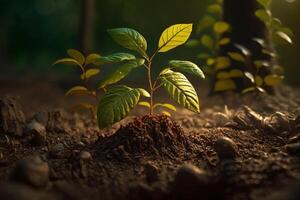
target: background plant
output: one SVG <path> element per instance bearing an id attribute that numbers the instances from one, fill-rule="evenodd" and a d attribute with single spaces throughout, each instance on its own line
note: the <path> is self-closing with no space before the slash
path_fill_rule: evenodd
<path id="1" fill-rule="evenodd" d="M 80 84 L 72 87 L 64 94 L 67 96 L 87 96 L 94 100 L 93 101 L 87 102 L 82 102 L 71 107 L 70 109 L 74 111 L 76 111 L 80 109 L 86 109 L 90 111 L 92 118 L 96 117 L 95 116 L 96 110 L 96 106 L 99 99 L 99 97 L 96 88 L 91 87 L 89 82 L 91 78 L 99 74 L 101 72 L 100 71 L 99 67 L 95 67 L 95 61 L 101 57 L 100 55 L 96 54 L 91 54 L 86 57 L 80 52 L 74 49 L 70 49 L 66 51 L 68 52 L 69 57 L 60 59 L 55 62 L 54 65 L 62 64 L 67 65 L 71 65 L 77 67 L 80 71 L 79 80 L 80 78 Z"/>
<path id="2" fill-rule="evenodd" d="M 241 3 L 241 5 L 235 5 L 234 1 L 229 0 L 225 0 L 227 7 L 223 8 L 223 1 L 217 0 L 207 7 L 207 12 L 198 24 L 197 32 L 202 34 L 200 39 L 188 41 L 188 46 L 201 46 L 207 49 L 208 53 L 202 53 L 196 56 L 207 64 L 206 73 L 211 75 L 212 79 L 212 92 L 219 92 L 233 90 L 245 93 L 254 91 L 267 92 L 271 92 L 270 88 L 279 84 L 283 78 L 283 68 L 277 64 L 276 59 L 277 55 L 273 48 L 273 44 L 277 45 L 288 44 L 292 43 L 291 37 L 294 35 L 289 28 L 283 26 L 279 19 L 273 17 L 270 8 L 271 0 L 252 0 L 246 3 Z M 257 1 L 256 6 L 260 8 L 249 18 L 251 19 L 256 16 L 262 21 L 265 25 L 266 34 L 262 37 L 253 37 L 251 42 L 241 36 L 236 36 L 246 34 L 241 30 L 248 26 L 239 24 L 244 21 L 237 18 L 236 13 L 240 14 L 239 9 L 250 8 L 255 7 L 253 1 Z M 264 31 L 259 28 L 260 24 L 253 20 L 243 22 L 249 24 L 250 29 L 257 29 L 258 35 Z M 228 20 L 238 27 L 232 27 L 229 22 L 223 20 Z M 235 28 L 234 34 L 230 31 Z M 228 14 L 223 14 L 225 10 Z M 235 42 L 240 40 L 242 43 Z M 256 51 L 262 51 L 259 53 Z"/>
<path id="3" fill-rule="evenodd" d="M 196 113 L 200 112 L 200 108 L 198 96 L 194 88 L 188 79 L 180 72 L 189 73 L 204 79 L 204 74 L 197 65 L 189 61 L 179 60 L 171 60 L 168 64 L 159 74 L 156 78 L 152 79 L 152 73 L 153 61 L 157 54 L 167 52 L 185 43 L 188 39 L 192 31 L 192 24 L 177 24 L 166 29 L 162 34 L 159 40 L 157 48 L 150 57 L 147 53 L 147 40 L 138 32 L 129 28 L 120 28 L 107 30 L 116 43 L 139 54 L 141 58 L 136 58 L 133 54 L 119 53 L 104 57 L 99 58 L 96 63 L 101 64 L 109 62 L 117 62 L 127 60 L 125 64 L 120 66 L 101 81 L 99 88 L 105 88 L 109 85 L 116 83 L 129 74 L 131 70 L 142 65 L 146 68 L 149 87 L 147 91 L 141 88 L 133 88 L 123 85 L 109 87 L 107 91 L 101 99 L 98 108 L 98 123 L 100 128 L 105 128 L 121 120 L 138 104 L 147 107 L 150 115 L 154 114 L 154 109 L 161 107 L 166 109 L 175 111 L 176 107 L 168 103 L 156 103 L 154 99 L 154 94 L 159 88 L 163 87 L 174 101 L 186 108 Z M 149 98 L 149 101 L 140 101 L 141 96 Z M 169 111 L 163 110 L 162 114 L 170 115 Z"/>

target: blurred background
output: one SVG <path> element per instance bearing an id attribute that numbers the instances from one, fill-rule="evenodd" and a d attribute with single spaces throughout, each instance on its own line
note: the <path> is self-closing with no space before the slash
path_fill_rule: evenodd
<path id="1" fill-rule="evenodd" d="M 207 5 L 212 1 L 206 0 L 131 0 L 94 0 L 94 4 L 86 9 L 80 0 L 0 0 L 0 80 L 29 80 L 33 79 L 40 80 L 53 80 L 57 79 L 62 80 L 71 80 L 77 78 L 78 74 L 72 68 L 66 67 L 50 67 L 55 60 L 66 56 L 66 49 L 73 48 L 78 49 L 82 46 L 102 55 L 106 55 L 114 52 L 127 51 L 117 45 L 110 39 L 105 29 L 117 27 L 130 27 L 136 29 L 147 38 L 149 46 L 149 52 L 152 52 L 157 45 L 157 42 L 162 31 L 170 25 L 178 23 L 196 23 L 204 13 Z M 274 15 L 282 20 L 283 23 L 293 29 L 295 36 L 293 46 L 287 46 L 279 48 L 280 56 L 280 63 L 285 67 L 286 73 L 286 82 L 296 87 L 300 86 L 300 77 L 299 79 L 300 68 L 297 63 L 300 63 L 300 56 L 297 55 L 300 50 L 300 32 L 299 21 L 300 13 L 299 14 L 300 3 L 298 0 L 290 4 L 283 0 L 276 0 L 273 4 Z M 163 66 L 169 58 L 186 59 L 192 60 L 200 65 L 204 64 L 195 59 L 197 52 L 186 47 L 182 47 L 159 56 L 156 63 L 157 69 Z M 92 24 L 82 24 L 83 18 L 81 13 L 85 13 L 87 17 L 94 15 L 94 20 Z M 83 44 L 82 39 L 84 34 L 89 36 L 87 43 L 93 44 Z M 93 35 L 83 28 L 94 29 Z M 137 79 L 140 79 L 138 75 L 139 71 L 132 75 Z M 194 34 L 192 37 L 198 37 Z"/>

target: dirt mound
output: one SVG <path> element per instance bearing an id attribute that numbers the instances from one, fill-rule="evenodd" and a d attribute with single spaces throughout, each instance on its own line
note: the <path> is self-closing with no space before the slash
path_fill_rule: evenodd
<path id="1" fill-rule="evenodd" d="M 146 156 L 161 156 L 165 158 L 176 159 L 180 155 L 182 155 L 189 146 L 187 138 L 184 133 L 181 127 L 176 123 L 169 118 L 165 116 L 145 116 L 141 118 L 137 118 L 126 126 L 122 126 L 116 133 L 109 137 L 100 139 L 97 143 L 97 151 L 99 155 L 107 158 L 126 159 L 130 158 L 137 159 Z"/>

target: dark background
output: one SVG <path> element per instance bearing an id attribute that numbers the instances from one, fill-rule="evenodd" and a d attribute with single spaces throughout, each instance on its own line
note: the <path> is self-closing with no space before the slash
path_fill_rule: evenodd
<path id="1" fill-rule="evenodd" d="M 53 77 L 61 79 L 71 79 L 77 76 L 76 71 L 69 68 L 61 67 L 52 68 L 51 65 L 55 60 L 66 56 L 66 49 L 71 48 L 79 48 L 81 0 L 0 0 L 0 79 L 5 80 L 38 79 L 53 79 Z M 95 0 L 95 35 L 93 45 L 94 52 L 104 55 L 118 51 L 127 51 L 113 43 L 106 32 L 106 29 L 117 27 L 130 27 L 136 29 L 147 38 L 150 52 L 156 47 L 161 32 L 167 27 L 173 24 L 180 23 L 196 23 L 203 15 L 209 0 L 115 0 Z M 292 28 L 295 34 L 294 45 L 279 48 L 280 56 L 280 61 L 286 71 L 286 82 L 295 86 L 300 86 L 300 66 L 299 68 L 300 58 L 297 52 L 300 52 L 300 38 L 299 15 L 300 2 L 296 1 L 292 3 L 288 3 L 283 0 L 275 0 L 273 6 L 274 16 L 278 17 L 282 20 L 284 24 Z M 156 63 L 157 68 L 162 67 L 165 62 L 170 58 L 187 59 L 197 62 L 200 66 L 204 64 L 195 59 L 196 55 L 202 49 L 190 49 L 183 47 L 159 56 Z M 136 72 L 133 76 L 137 79 L 140 77 Z M 194 32 L 192 37 L 197 38 Z"/>

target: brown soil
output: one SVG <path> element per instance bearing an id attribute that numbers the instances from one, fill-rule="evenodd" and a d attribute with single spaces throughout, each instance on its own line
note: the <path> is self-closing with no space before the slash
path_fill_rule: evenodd
<path id="1" fill-rule="evenodd" d="M 276 97 L 258 94 L 250 94 L 243 96 L 229 94 L 225 96 L 209 97 L 204 97 L 203 108 L 201 115 L 194 114 L 182 109 L 173 114 L 172 119 L 165 116 L 128 117 L 108 130 L 99 131 L 95 122 L 85 115 L 69 114 L 62 110 L 55 110 L 36 112 L 32 115 L 25 111 L 26 119 L 26 124 L 37 122 L 45 127 L 45 135 L 30 131 L 25 128 L 22 136 L 1 132 L 0 137 L 0 175 L 2 182 L 0 186 L 0 199 L 105 199 L 250 199 L 300 199 L 299 189 L 300 167 L 300 147 L 296 147 L 300 140 L 300 116 L 298 92 L 284 87 Z M 31 159 L 29 166 L 36 170 L 28 175 L 31 179 L 20 177 L 22 170 L 26 171 L 26 162 L 20 165 L 19 161 L 38 154 L 39 159 Z M 225 145 L 224 149 L 221 153 L 217 151 L 217 141 L 224 137 L 229 138 L 233 144 L 232 150 Z M 48 170 L 39 162 L 46 162 L 49 167 L 49 176 L 44 177 L 44 172 Z M 30 104 L 30 97 L 23 96 L 20 104 Z M 132 113 L 137 116 L 142 116 L 138 109 Z M 222 158 L 231 155 L 231 151 L 236 151 L 231 158 Z M 62 93 L 57 91 L 58 97 Z M 194 166 L 187 167 L 187 163 Z M 220 154 L 227 151 L 227 154 Z"/>

